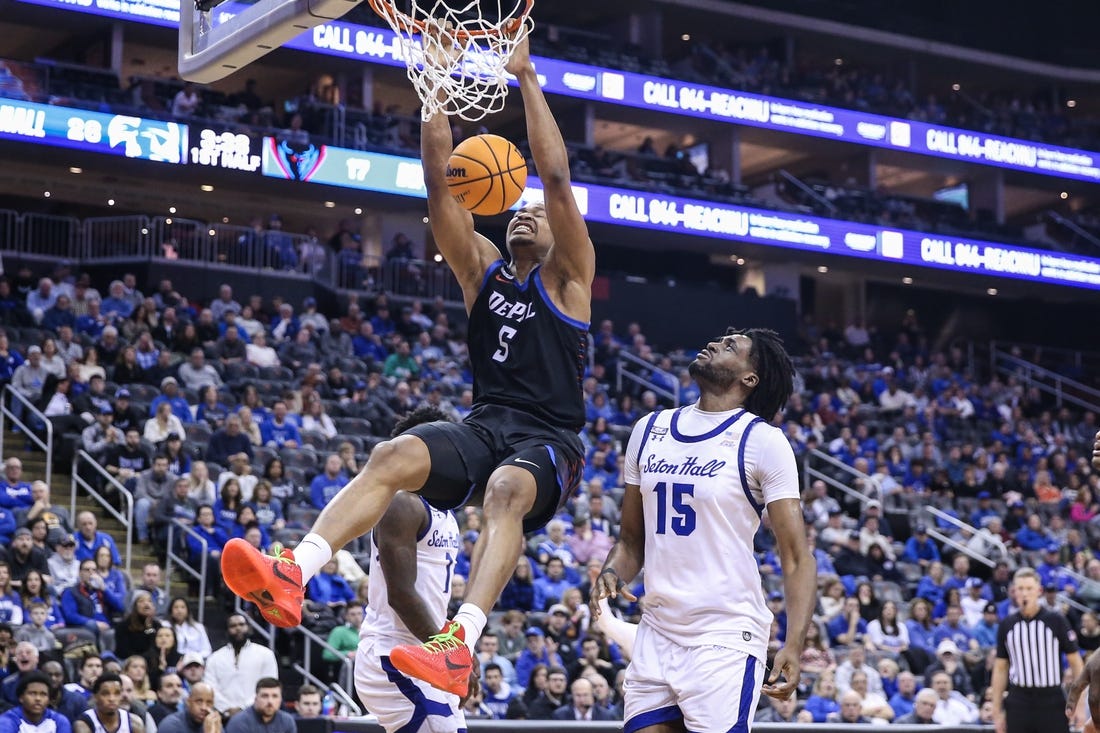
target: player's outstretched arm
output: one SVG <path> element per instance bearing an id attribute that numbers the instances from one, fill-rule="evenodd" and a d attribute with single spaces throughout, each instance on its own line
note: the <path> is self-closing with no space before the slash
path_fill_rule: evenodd
<path id="1" fill-rule="evenodd" d="M 485 272 L 491 263 L 499 257 L 499 252 L 493 244 L 475 231 L 472 215 L 455 201 L 450 194 L 446 179 L 446 167 L 454 145 L 449 118 L 440 112 L 421 124 L 421 154 L 430 221 L 434 240 L 462 287 L 467 309 L 471 307 L 479 289 Z M 443 53 L 444 44 L 428 44 L 424 63 L 432 63 L 432 53 Z M 445 34 L 446 30 L 436 29 L 429 32 Z"/>
<path id="2" fill-rule="evenodd" d="M 549 258 L 553 266 L 562 270 L 567 279 L 577 281 L 588 289 L 595 275 L 595 252 L 585 222 L 573 196 L 571 186 L 568 153 L 558 125 L 551 112 L 538 82 L 536 71 L 530 60 L 528 40 L 524 39 L 517 46 L 505 69 L 517 77 L 523 99 L 529 144 L 538 174 L 544 188 L 544 200 L 547 216 L 555 242 Z"/>
<path id="3" fill-rule="evenodd" d="M 596 581 L 590 595 L 590 610 L 593 621 L 599 618 L 601 612 L 599 601 L 606 598 L 614 598 L 621 594 L 630 601 L 638 600 L 625 585 L 635 578 L 641 570 L 644 563 L 644 521 L 643 506 L 639 486 L 635 484 L 626 484 L 621 513 L 620 537 L 609 553 L 602 570 Z"/>
<path id="4" fill-rule="evenodd" d="M 781 499 L 768 503 L 767 511 L 776 540 L 783 572 L 784 592 L 787 611 L 787 625 L 785 646 L 776 655 L 772 673 L 762 689 L 768 696 L 785 699 L 793 693 L 800 681 L 800 657 L 803 650 L 806 631 L 811 621 L 816 603 L 816 561 L 808 548 L 800 502 L 798 499 Z"/>
<path id="5" fill-rule="evenodd" d="M 421 499 L 413 494 L 398 492 L 374 530 L 374 540 L 378 549 L 380 565 L 386 582 L 389 604 L 411 633 L 424 642 L 439 631 L 438 624 L 432 617 L 428 607 L 415 588 L 418 571 L 416 546 L 417 538 L 426 528 L 428 517 Z"/>

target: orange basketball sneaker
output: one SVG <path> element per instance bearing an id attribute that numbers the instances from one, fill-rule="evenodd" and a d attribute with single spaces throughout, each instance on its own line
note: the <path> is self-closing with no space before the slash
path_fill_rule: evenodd
<path id="1" fill-rule="evenodd" d="M 395 668 L 408 675 L 424 681 L 436 688 L 463 698 L 467 695 L 472 667 L 472 656 L 464 640 L 464 630 L 459 623 L 447 621 L 440 633 L 433 636 L 422 645 L 400 645 L 390 651 L 390 660 Z"/>
<path id="2" fill-rule="evenodd" d="M 224 581 L 232 591 L 243 599 L 255 603 L 266 620 L 279 627 L 291 628 L 300 625 L 304 597 L 301 568 L 296 562 L 292 551 L 277 543 L 271 545 L 271 555 L 265 555 L 241 538 L 235 538 L 228 541 L 221 552 L 221 567 Z"/>

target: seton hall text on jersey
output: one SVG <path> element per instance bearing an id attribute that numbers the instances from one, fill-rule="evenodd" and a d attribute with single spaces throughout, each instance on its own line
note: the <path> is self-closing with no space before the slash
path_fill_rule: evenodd
<path id="1" fill-rule="evenodd" d="M 461 545 L 458 534 L 451 532 L 441 532 L 438 530 L 433 530 L 431 537 L 427 539 L 426 545 L 430 547 L 460 549 Z"/>
<path id="2" fill-rule="evenodd" d="M 490 294 L 489 303 L 489 309 L 494 313 L 509 319 L 521 322 L 534 317 L 536 313 L 533 307 L 529 304 L 521 302 L 511 302 L 503 295 L 495 291 Z"/>
<path id="3" fill-rule="evenodd" d="M 682 463 L 672 463 L 651 454 L 647 457 L 645 465 L 640 468 L 643 473 L 701 477 L 717 477 L 727 461 L 713 459 L 700 465 L 698 457 L 688 456 Z"/>

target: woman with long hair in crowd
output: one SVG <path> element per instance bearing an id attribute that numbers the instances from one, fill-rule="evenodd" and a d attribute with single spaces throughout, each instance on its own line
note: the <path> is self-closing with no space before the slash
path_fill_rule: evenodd
<path id="1" fill-rule="evenodd" d="M 926 667 L 928 662 L 934 657 L 937 644 L 935 637 L 936 626 L 932 617 L 932 604 L 924 598 L 915 598 L 910 605 L 909 617 L 905 622 L 909 638 L 910 650 L 922 650 Z M 924 668 L 913 669 L 913 673 L 922 673 Z"/>
<path id="2" fill-rule="evenodd" d="M 93 376 L 99 376 L 107 380 L 106 370 L 99 360 L 99 350 L 94 346 L 89 346 L 85 351 L 82 360 L 78 363 L 80 379 L 81 382 L 87 384 Z"/>
<path id="3" fill-rule="evenodd" d="M 500 601 L 500 607 L 528 612 L 532 611 L 534 607 L 534 593 L 533 576 L 529 559 L 522 554 L 518 561 L 512 577 L 508 582 L 501 594 Z"/>
<path id="4" fill-rule="evenodd" d="M 262 434 L 259 425 L 254 418 L 253 410 L 247 406 L 240 406 L 236 412 L 241 422 L 241 431 L 249 440 L 253 446 L 259 446 L 263 444 Z"/>
<path id="5" fill-rule="evenodd" d="M 822 612 L 821 616 L 824 623 L 830 622 L 843 611 L 846 595 L 844 586 L 841 580 L 835 576 L 831 576 L 823 580 L 819 603 Z"/>
<path id="6" fill-rule="evenodd" d="M 178 650 L 177 639 L 174 629 L 171 625 L 159 626 L 156 632 L 153 645 L 144 655 L 148 663 L 149 680 L 152 689 L 159 689 L 161 677 L 165 674 L 175 672 L 181 656 Z"/>
<path id="7" fill-rule="evenodd" d="M 64 377 L 67 373 L 67 367 L 63 358 L 59 352 L 55 339 L 48 337 L 42 340 L 41 347 L 42 351 L 41 360 L 41 365 L 48 373 L 53 374 L 59 378 Z"/>
<path id="8" fill-rule="evenodd" d="M 867 634 L 870 643 L 875 650 L 895 658 L 907 652 L 910 644 L 908 630 L 898 617 L 898 609 L 896 603 L 888 600 L 882 603 L 879 617 L 868 623 Z"/>
<path id="9" fill-rule="evenodd" d="M 878 618 L 881 612 L 882 604 L 877 598 L 873 587 L 871 583 L 867 581 L 863 581 L 858 584 L 856 588 L 856 596 L 859 601 L 861 618 L 868 623 Z"/>
<path id="10" fill-rule="evenodd" d="M 201 386 L 199 403 L 196 412 L 195 421 L 201 423 L 205 422 L 212 431 L 224 427 L 225 421 L 231 410 L 219 398 L 220 396 L 216 387 L 212 384 Z"/>
<path id="11" fill-rule="evenodd" d="M 24 624 L 24 609 L 18 592 L 12 587 L 11 570 L 7 562 L 0 562 L 0 622 L 9 624 L 13 628 Z"/>
<path id="12" fill-rule="evenodd" d="M 160 448 L 170 434 L 176 434 L 182 438 L 185 432 L 180 418 L 173 414 L 171 403 L 166 400 L 159 403 L 153 416 L 145 422 L 143 434 L 144 439 L 152 443 Z"/>
<path id="13" fill-rule="evenodd" d="M 322 401 L 318 395 L 312 395 L 305 406 L 305 413 L 302 418 L 301 427 L 302 432 L 316 432 L 324 435 L 326 439 L 332 439 L 338 435 L 338 431 L 333 420 L 326 412 Z"/>
<path id="14" fill-rule="evenodd" d="M 145 657 L 137 654 L 127 656 L 117 655 L 123 658 L 122 669 L 122 674 L 126 675 L 133 682 L 134 690 L 134 697 L 146 703 L 154 702 L 157 698 L 156 690 L 151 687 L 148 671 L 148 662 Z"/>
<path id="15" fill-rule="evenodd" d="M 530 705 L 546 688 L 548 676 L 548 668 L 546 664 L 539 663 L 532 668 L 525 686 L 523 699 L 525 704 Z"/>
<path id="16" fill-rule="evenodd" d="M 120 385 L 139 384 L 145 381 L 146 372 L 137 361 L 136 349 L 132 346 L 127 346 L 119 353 L 112 372 L 112 380 Z"/>
<path id="17" fill-rule="evenodd" d="M 156 618 L 156 610 L 151 594 L 143 590 L 136 590 L 133 595 L 129 612 L 115 624 L 115 653 L 121 659 L 144 654 L 152 645 L 156 630 L 162 625 Z"/>
<path id="18" fill-rule="evenodd" d="M 189 486 L 188 496 L 198 505 L 208 504 L 213 505 L 217 499 L 214 483 L 210 478 L 208 466 L 203 460 L 193 461 L 186 476 Z"/>
<path id="19" fill-rule="evenodd" d="M 824 634 L 820 625 L 816 621 L 810 623 L 806 631 L 804 647 L 800 660 L 800 665 L 803 672 L 816 677 L 829 670 L 836 669 L 836 660 L 828 645 L 828 636 Z"/>
<path id="20" fill-rule="evenodd" d="M 19 591 L 22 607 L 29 610 L 31 603 L 43 603 L 47 608 L 47 616 L 45 627 L 51 631 L 64 627 L 65 623 L 59 604 L 57 596 L 45 582 L 43 576 L 37 569 L 31 568 L 26 573 Z"/>
<path id="21" fill-rule="evenodd" d="M 239 480 L 235 478 L 228 478 L 222 486 L 219 497 L 213 507 L 216 521 L 228 534 L 232 534 L 233 528 L 236 523 L 238 514 L 244 505 Z"/>
<path id="22" fill-rule="evenodd" d="M 271 457 L 264 468 L 262 479 L 270 484 L 272 497 L 279 500 L 284 507 L 298 500 L 301 492 L 300 488 L 286 475 L 283 460 L 277 457 Z"/>
<path id="23" fill-rule="evenodd" d="M 256 520 L 264 530 L 270 533 L 284 528 L 286 524 L 281 501 L 273 496 L 271 483 L 262 479 L 256 483 L 250 503 L 255 513 Z"/>
<path id="24" fill-rule="evenodd" d="M 361 467 L 360 467 L 356 458 L 356 449 L 354 444 L 348 441 L 344 441 L 338 447 L 337 453 L 340 459 L 343 470 L 349 476 L 357 476 Z"/>
<path id="25" fill-rule="evenodd" d="M 181 596 L 177 596 L 171 599 L 169 606 L 169 620 L 177 637 L 177 650 L 181 655 L 189 653 L 197 653 L 205 659 L 213 652 L 206 629 L 192 617 L 188 600 Z"/>
<path id="26" fill-rule="evenodd" d="M 96 572 L 103 582 L 105 592 L 111 594 L 119 601 L 118 606 L 122 606 L 130 588 L 130 577 L 114 565 L 111 548 L 102 544 L 95 552 L 94 557 L 96 565 Z"/>

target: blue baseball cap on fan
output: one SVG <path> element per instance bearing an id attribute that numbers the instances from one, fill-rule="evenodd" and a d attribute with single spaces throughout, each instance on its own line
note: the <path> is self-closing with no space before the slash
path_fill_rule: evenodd
<path id="1" fill-rule="evenodd" d="M 541 628 L 534 626 L 527 628 L 525 632 L 525 636 L 533 636 L 544 637 L 545 634 Z"/>

